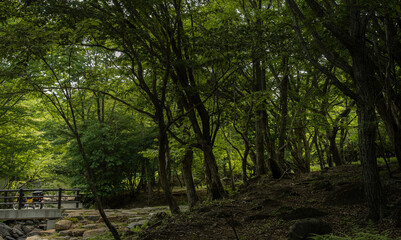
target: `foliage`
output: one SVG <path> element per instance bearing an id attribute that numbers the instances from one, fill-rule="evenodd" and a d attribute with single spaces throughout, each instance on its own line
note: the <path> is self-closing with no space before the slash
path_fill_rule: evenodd
<path id="1" fill-rule="evenodd" d="M 139 131 L 127 133 L 123 126 L 118 127 L 112 126 L 106 126 L 95 122 L 89 125 L 82 135 L 82 141 L 89 158 L 91 166 L 95 174 L 96 185 L 101 196 L 112 196 L 120 192 L 128 191 L 133 191 L 132 187 L 136 184 L 136 172 L 145 162 L 145 158 L 139 153 L 150 147 L 154 144 L 155 135 L 153 127 L 146 130 L 144 138 Z M 68 144 L 67 152 L 64 156 L 65 162 L 62 169 L 68 169 L 68 175 L 71 177 L 73 186 L 82 187 L 87 188 L 84 176 L 80 173 L 84 172 L 84 165 L 78 148 L 74 140 Z M 133 185 L 129 184 L 133 181 Z"/>

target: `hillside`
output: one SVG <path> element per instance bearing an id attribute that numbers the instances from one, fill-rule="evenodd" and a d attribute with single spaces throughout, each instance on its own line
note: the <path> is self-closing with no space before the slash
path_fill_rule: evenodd
<path id="1" fill-rule="evenodd" d="M 391 240 L 401 237 L 401 189 L 400 172 L 393 170 L 393 178 L 389 177 L 388 172 L 383 166 L 381 170 L 382 184 L 387 197 L 386 214 L 381 222 L 377 224 L 368 223 L 365 219 L 367 209 L 364 198 L 361 174 L 361 167 L 357 165 L 347 165 L 345 166 L 335 167 L 323 172 L 315 172 L 295 177 L 288 177 L 278 181 L 266 176 L 260 178 L 252 179 L 247 187 L 242 188 L 230 198 L 213 202 L 205 202 L 199 206 L 191 213 L 184 213 L 179 216 L 167 218 L 162 221 L 152 223 L 141 235 L 140 239 L 253 239 L 286 239 L 290 228 L 300 219 L 307 218 L 317 218 L 329 224 L 334 235 L 340 236 L 351 235 L 356 232 L 377 233 L 388 236 Z"/>

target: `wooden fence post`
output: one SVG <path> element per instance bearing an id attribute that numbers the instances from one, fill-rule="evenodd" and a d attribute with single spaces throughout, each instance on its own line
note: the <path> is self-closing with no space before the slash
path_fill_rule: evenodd
<path id="1" fill-rule="evenodd" d="M 62 192 L 62 188 L 59 188 L 58 199 L 58 209 L 61 209 L 61 204 Z"/>

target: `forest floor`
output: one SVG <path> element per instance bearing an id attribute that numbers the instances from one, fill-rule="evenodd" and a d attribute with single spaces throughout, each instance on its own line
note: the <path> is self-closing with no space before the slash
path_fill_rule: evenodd
<path id="1" fill-rule="evenodd" d="M 275 180 L 268 176 L 251 179 L 248 186 L 240 188 L 229 198 L 218 201 L 205 201 L 190 212 L 185 212 L 177 216 L 167 217 L 162 221 L 150 223 L 147 228 L 143 230 L 139 239 L 180 239 L 231 239 L 251 240 L 262 239 L 286 239 L 290 228 L 300 219 L 307 218 L 317 218 L 327 223 L 331 226 L 334 235 L 341 236 L 351 236 L 358 232 L 365 232 L 385 235 L 392 239 L 401 238 L 401 174 L 396 165 L 392 165 L 393 178 L 390 178 L 386 167 L 380 167 L 381 181 L 387 201 L 385 215 L 382 221 L 374 224 L 365 220 L 368 211 L 364 197 L 362 181 L 362 171 L 360 165 L 345 165 L 339 167 L 335 167 L 322 172 L 313 172 L 297 176 L 291 176 L 279 180 Z M 138 239 L 134 234 L 131 239 Z"/>

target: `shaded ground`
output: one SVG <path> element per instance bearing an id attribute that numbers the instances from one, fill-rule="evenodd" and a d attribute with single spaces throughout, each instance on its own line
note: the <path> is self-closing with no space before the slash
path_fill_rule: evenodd
<path id="1" fill-rule="evenodd" d="M 165 219 L 162 223 L 150 224 L 147 230 L 142 233 L 139 239 L 231 239 L 286 239 L 290 227 L 299 219 L 311 217 L 320 219 L 330 224 L 335 235 L 351 234 L 355 229 L 364 229 L 370 231 L 386 232 L 390 238 L 396 239 L 401 236 L 401 189 L 400 172 L 393 173 L 396 178 L 389 178 L 385 168 L 381 171 L 382 183 L 387 199 L 387 206 L 386 215 L 382 222 L 376 225 L 369 224 L 365 220 L 367 209 L 363 194 L 363 189 L 361 175 L 361 167 L 357 165 L 348 165 L 333 168 L 324 172 L 315 172 L 292 178 L 283 179 L 278 181 L 267 177 L 252 179 L 248 187 L 241 189 L 231 198 L 215 202 L 205 202 L 192 212 L 183 213 L 182 215 Z M 127 239 L 138 239 L 133 235 Z"/>

